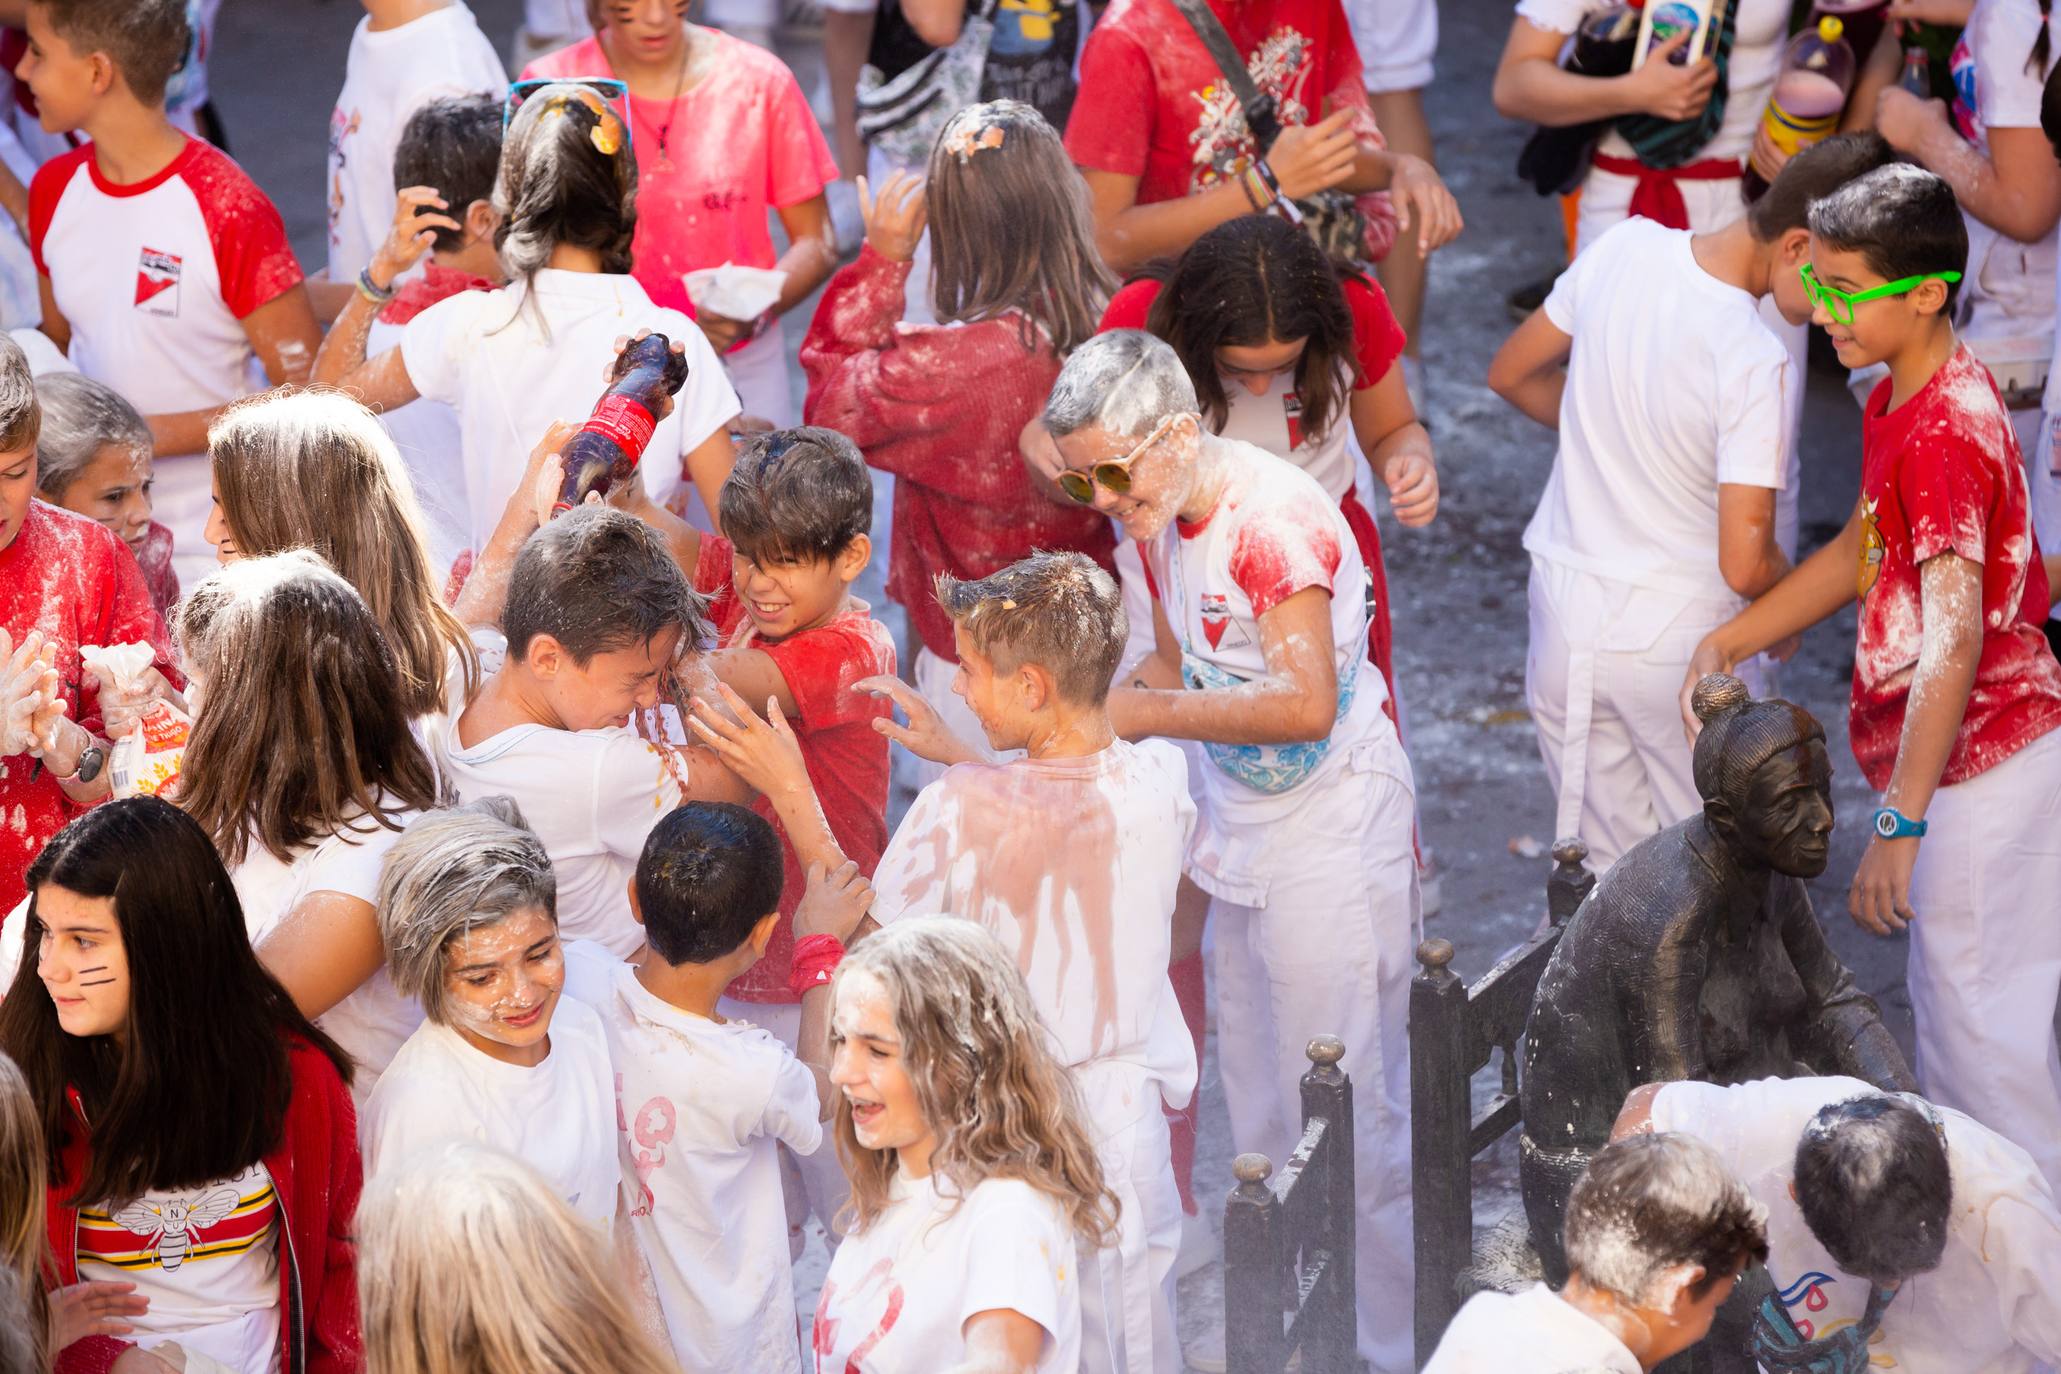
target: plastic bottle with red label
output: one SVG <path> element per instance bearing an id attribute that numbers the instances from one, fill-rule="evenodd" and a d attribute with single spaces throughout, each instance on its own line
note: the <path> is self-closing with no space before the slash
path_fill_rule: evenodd
<path id="1" fill-rule="evenodd" d="M 634 475 L 665 406 L 665 398 L 680 391 L 690 371 L 684 355 L 674 352 L 666 335 L 652 333 L 627 345 L 615 364 L 615 378 L 598 401 L 588 420 L 567 443 L 562 454 L 565 476 L 553 512 L 567 510 L 579 505 L 590 491 L 605 497 L 612 487 Z"/>

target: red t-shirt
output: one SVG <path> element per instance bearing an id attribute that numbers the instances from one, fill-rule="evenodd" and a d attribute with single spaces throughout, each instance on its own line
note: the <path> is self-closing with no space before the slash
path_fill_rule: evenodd
<path id="1" fill-rule="evenodd" d="M 95 521 L 34 500 L 18 534 L 0 554 L 0 623 L 17 646 L 30 631 L 40 630 L 56 647 L 56 665 L 70 718 L 98 734 L 101 723 L 97 694 L 83 690 L 79 650 L 82 644 L 110 645 L 147 640 L 158 648 L 157 667 L 176 683 L 164 622 L 155 609 L 135 559 L 119 538 Z M 25 895 L 24 872 L 46 841 L 82 809 L 71 802 L 41 761 L 25 753 L 0 759 L 0 910 L 11 909 Z"/>
<path id="2" fill-rule="evenodd" d="M 639 178 L 632 272 L 655 304 L 693 314 L 682 274 L 731 262 L 758 268 L 773 268 L 779 258 L 768 227 L 768 212 L 793 207 L 821 195 L 839 173 L 832 152 L 791 70 L 773 53 L 719 31 L 696 29 L 695 41 L 714 48 L 708 74 L 672 102 L 629 96 L 632 142 Z M 522 72 L 525 78 L 614 76 L 598 37 L 537 58 Z"/>
<path id="3" fill-rule="evenodd" d="M 1185 197 L 1239 172 L 1257 151 L 1236 98 L 1201 41 L 1170 0 L 1117 0 L 1092 31 L 1083 52 L 1079 90 L 1066 130 L 1066 149 L 1082 168 L 1138 177 L 1137 204 Z M 1209 0 L 1211 8 L 1243 56 L 1257 89 L 1274 97 L 1283 126 L 1316 123 L 1332 108 L 1349 106 L 1362 112 L 1361 131 L 1366 142 L 1380 143 L 1361 81 L 1362 66 L 1340 0 Z"/>
<path id="4" fill-rule="evenodd" d="M 758 639 L 732 580 L 732 546 L 727 540 L 703 533 L 694 579 L 696 589 L 709 597 L 719 645 L 752 648 L 771 656 L 796 702 L 798 717 L 792 721 L 806 767 L 829 827 L 845 854 L 870 878 L 887 843 L 886 810 L 890 778 L 888 739 L 873 728 L 873 721 L 892 714 L 889 703 L 852 690 L 852 684 L 867 676 L 896 674 L 897 662 L 892 636 L 860 603 L 821 626 L 773 643 Z M 791 920 L 782 919 L 762 959 L 728 987 L 729 996 L 765 1004 L 797 1002 L 788 985 L 794 942 Z M 780 913 L 790 919 L 805 893 L 806 873 L 770 805 L 762 796 L 752 807 L 780 833 L 785 869 Z"/>
<path id="5" fill-rule="evenodd" d="M 1853 750 L 1871 787 L 1888 787 L 1902 735 L 1907 699 L 1924 640 L 1919 567 L 1936 556 L 1951 553 L 1981 565 L 1983 639 L 1976 679 L 1940 782 L 1950 786 L 1989 770 L 2061 723 L 2061 669 L 2041 630 L 2048 608 L 2048 582 L 2029 520 L 2023 464 L 2009 419 L 1987 369 L 1963 346 L 1921 391 L 1892 413 L 1886 413 L 1892 384 L 1886 378 L 1871 395 L 1864 416 L 1863 530 L 1858 582 L 1860 609 L 1850 726 Z"/>

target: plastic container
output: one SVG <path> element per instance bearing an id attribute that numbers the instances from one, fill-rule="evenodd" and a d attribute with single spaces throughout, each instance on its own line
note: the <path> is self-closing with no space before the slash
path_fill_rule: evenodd
<path id="1" fill-rule="evenodd" d="M 1784 160 L 1835 132 L 1857 72 L 1854 51 L 1843 36 L 1843 22 L 1829 14 L 1791 40 L 1763 117 L 1763 141 L 1779 152 Z M 1746 200 L 1757 200 L 1767 189 L 1780 167 L 1764 162 L 1764 149 L 1758 144 L 1742 179 Z"/>
<path id="2" fill-rule="evenodd" d="M 613 486 L 634 473 L 651 438 L 667 396 L 678 392 L 689 376 L 685 357 L 673 352 L 667 335 L 652 333 L 627 345 L 615 364 L 615 377 L 580 430 L 567 442 L 562 456 L 566 474 L 553 512 L 577 507 L 591 490 L 605 496 Z"/>
<path id="3" fill-rule="evenodd" d="M 1825 16 L 1840 19 L 1844 35 L 1858 62 L 1864 64 L 1869 57 L 1888 19 L 1889 6 L 1886 0 L 1816 0 L 1803 31 L 1814 28 L 1818 20 Z"/>

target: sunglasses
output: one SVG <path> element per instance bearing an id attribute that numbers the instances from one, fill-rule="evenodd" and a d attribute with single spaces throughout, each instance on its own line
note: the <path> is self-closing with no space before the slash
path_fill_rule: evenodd
<path id="1" fill-rule="evenodd" d="M 1162 437 L 1181 417 L 1176 415 L 1163 420 L 1149 435 L 1120 458 L 1099 462 L 1086 470 L 1068 468 L 1060 471 L 1053 480 L 1065 495 L 1078 504 L 1092 505 L 1097 485 L 1118 496 L 1128 495 L 1132 486 L 1130 468 L 1137 458 Z"/>
<path id="2" fill-rule="evenodd" d="M 1850 326 L 1853 322 L 1853 306 L 1863 302 L 1906 294 L 1932 279 L 1954 284 L 1962 279 L 1962 273 L 1955 271 L 1918 274 L 1853 293 L 1847 293 L 1821 283 L 1809 263 L 1800 267 L 1800 275 L 1810 300 L 1841 326 Z"/>
<path id="3" fill-rule="evenodd" d="M 538 92 L 551 87 L 573 87 L 593 95 L 594 99 L 585 99 L 575 93 L 552 97 L 555 104 L 576 99 L 596 114 L 598 122 L 590 137 L 599 151 L 611 156 L 631 144 L 631 124 L 626 114 L 628 93 L 626 81 L 610 78 L 530 78 L 512 82 L 507 89 L 502 112 L 502 123 L 504 136 L 517 111 Z"/>

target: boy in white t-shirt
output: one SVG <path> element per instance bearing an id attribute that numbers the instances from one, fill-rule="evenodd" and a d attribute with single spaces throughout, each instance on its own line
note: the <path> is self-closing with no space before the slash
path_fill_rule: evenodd
<path id="1" fill-rule="evenodd" d="M 1555 834 L 1580 835 L 1599 874 L 1637 843 L 1700 809 L 1678 705 L 1683 672 L 1699 639 L 1788 572 L 1794 546 L 1797 467 L 1788 437 L 1789 399 L 1801 383 L 1786 347 L 1761 318 L 1760 300 L 1771 295 L 1786 321 L 1800 326 L 1812 312 L 1798 272 L 1808 255 L 1808 204 L 1890 159 L 1886 145 L 1872 135 L 1831 138 L 1792 159 L 1743 220 L 1700 236 L 1635 217 L 1608 230 L 1562 274 L 1546 302 L 1505 342 L 1489 370 L 1489 385 L 1524 414 L 1560 432 L 1559 453 L 1523 542 L 1533 558 L 1527 698 L 1558 807 Z M 1764 673 L 1748 677 L 1757 695 L 1767 694 Z"/>
<path id="2" fill-rule="evenodd" d="M 645 928 L 647 947 L 634 966 L 618 968 L 602 1010 L 615 1070 L 624 1213 L 648 1265 L 675 1356 L 683 1369 L 745 1374 L 794 1374 L 799 1353 L 779 1144 L 806 1156 L 820 1150 L 832 1100 L 827 1080 L 830 985 L 805 967 L 796 982 L 802 1008 L 799 1057 L 765 1029 L 718 1014 L 724 988 L 759 960 L 779 921 L 784 859 L 771 824 L 744 807 L 693 802 L 669 814 L 651 831 L 630 890 L 632 911 Z M 851 938 L 872 896 L 855 863 L 826 878 L 819 867 L 793 918 L 797 940 L 825 934 L 840 943 Z"/>
<path id="3" fill-rule="evenodd" d="M 29 51 L 16 72 L 35 95 L 43 128 L 90 140 L 41 167 L 30 188 L 29 238 L 42 281 L 42 331 L 87 375 L 116 389 L 149 419 L 157 456 L 154 497 L 156 515 L 174 534 L 174 565 L 186 586 L 205 578 L 215 564 L 202 532 L 212 503 L 205 452 L 208 426 L 225 405 L 256 389 L 253 359 L 271 385 L 306 380 L 321 336 L 279 213 L 247 175 L 221 151 L 177 129 L 164 115 L 165 84 L 187 52 L 187 8 L 178 0 L 36 0 L 26 11 Z"/>
<path id="4" fill-rule="evenodd" d="M 1645 1131 L 1676 1131 L 1703 1138 L 1769 1213 L 1767 1268 L 1774 1288 L 1755 1313 L 1752 1338 L 1763 1367 L 1938 1370 L 1967 1374 L 2027 1374 L 2061 1364 L 2061 1207 L 2027 1151 L 1959 1112 L 1908 1094 L 1884 1094 L 1857 1078 L 1766 1079 L 1732 1086 L 1703 1083 L 1648 1084 L 1630 1094 L 1613 1133 L 1621 1139 Z M 1850 1358 L 1844 1366 L 1809 1364 L 1845 1344 Z"/>
<path id="5" fill-rule="evenodd" d="M 394 987 L 420 1004 L 426 1020 L 400 1049 L 370 1095 L 360 1125 L 367 1177 L 375 1177 L 423 1147 L 448 1138 L 475 1140 L 507 1151 L 533 1165 L 576 1212 L 601 1227 L 616 1216 L 619 1175 L 610 1098 L 612 1075 L 601 1021 L 587 1005 L 561 996 L 566 972 L 555 913 L 555 878 L 542 845 L 507 797 L 424 815 L 393 845 L 378 888 L 381 938 Z"/>
<path id="6" fill-rule="evenodd" d="M 1219 1057 L 1236 1148 L 1284 1162 L 1301 1134 L 1301 1081 L 1309 1039 L 1323 1033 L 1343 1039 L 1353 1085 L 1360 1355 L 1378 1369 L 1404 1368 L 1409 1360 L 1411 1269 L 1407 996 L 1419 920 L 1412 771 L 1384 707 L 1386 685 L 1366 656 L 1369 581 L 1355 539 L 1337 504 L 1310 475 L 1268 452 L 1204 432 L 1189 376 L 1170 346 L 1140 331 L 1115 330 L 1083 343 L 1066 361 L 1042 417 L 1065 465 L 1054 481 L 1071 497 L 1112 515 L 1139 544 L 1156 603 L 1155 653 L 1110 693 L 1108 713 L 1117 735 L 1202 740 L 1204 805 L 1187 861 L 1188 876 L 1211 893 L 1220 1024 Z"/>
<path id="7" fill-rule="evenodd" d="M 1127 636 L 1120 591 L 1110 575 L 1079 553 L 1038 553 L 976 582 L 940 577 L 936 596 L 953 621 L 959 670 L 955 684 L 994 750 L 1023 752 L 1001 764 L 951 735 L 919 695 L 892 677 L 866 678 L 858 688 L 890 694 L 910 715 L 911 727 L 889 730 L 924 757 L 953 766 L 919 794 L 876 868 L 877 921 L 939 913 L 973 920 L 995 935 L 1017 961 L 1061 1062 L 1071 1067 L 1120 1209 L 1117 1244 L 1102 1252 L 1100 1284 L 1082 1284 L 1084 1369 L 1147 1371 L 1177 1367 L 1172 1278 L 1182 1219 L 1161 1100 L 1180 1108 L 1194 1092 L 1198 1065 L 1167 975 L 1175 895 L 1195 818 L 1184 755 L 1166 740 L 1126 743 L 1113 732 L 1105 703 Z"/>
<path id="8" fill-rule="evenodd" d="M 1517 1294 L 1482 1292 L 1471 1298 L 1450 1324 L 1422 1374 L 1641 1374 L 1702 1341 L 1745 1267 L 1768 1256 L 1765 1212 L 1708 1146 L 1688 1134 L 1670 1134 L 1621 1140 L 1598 1153 L 1571 1190 L 1564 1229 L 1570 1279 L 1558 1294 L 1541 1283 Z"/>
<path id="9" fill-rule="evenodd" d="M 458 718 L 439 763 L 461 800 L 502 794 L 514 798 L 549 853 L 557 875 L 560 924 L 569 938 L 592 939 L 625 959 L 644 943 L 624 896 L 652 826 L 686 800 L 753 801 L 762 775 L 746 780 L 708 749 L 641 738 L 629 728 L 633 716 L 653 711 L 706 634 L 704 601 L 693 592 L 658 532 L 624 512 L 592 504 L 564 514 L 526 537 L 508 575 L 505 607 L 460 614 L 497 616 L 509 642 L 505 659 Z M 783 774 L 768 796 L 804 862 L 842 863 L 796 751 L 790 760 L 800 783 Z M 490 558 L 476 581 L 497 580 L 498 558 Z"/>
<path id="10" fill-rule="evenodd" d="M 502 63 L 463 0 L 362 0 L 366 14 L 353 33 L 342 86 L 331 119 L 328 147 L 328 289 L 337 293 L 336 309 L 387 233 L 395 202 L 394 158 L 402 130 L 413 112 L 433 97 L 478 92 L 501 93 L 508 83 Z"/>

